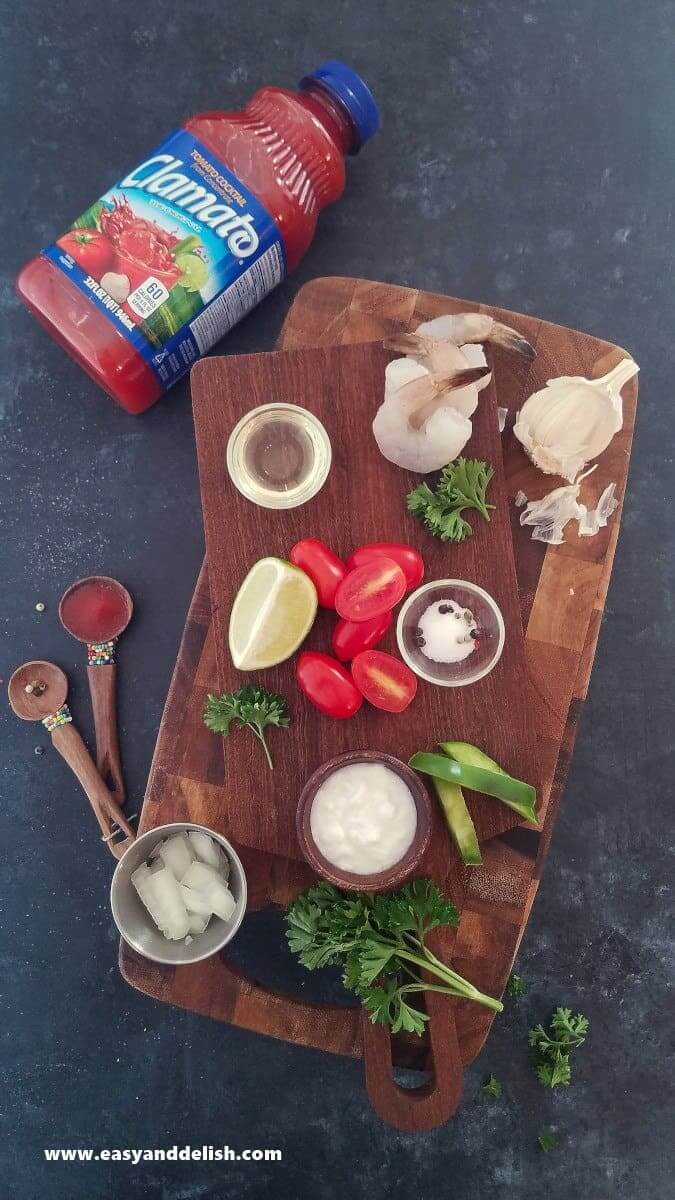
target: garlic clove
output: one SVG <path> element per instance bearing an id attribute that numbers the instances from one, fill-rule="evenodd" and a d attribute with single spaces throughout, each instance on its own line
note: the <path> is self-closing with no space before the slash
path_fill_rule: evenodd
<path id="1" fill-rule="evenodd" d="M 130 293 L 131 288 L 129 279 L 127 275 L 113 272 L 107 272 L 102 277 L 100 281 L 102 288 L 119 304 L 125 303 Z"/>

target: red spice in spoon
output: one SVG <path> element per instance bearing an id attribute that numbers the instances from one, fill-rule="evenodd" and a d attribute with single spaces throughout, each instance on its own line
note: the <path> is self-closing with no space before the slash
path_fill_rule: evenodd
<path id="1" fill-rule="evenodd" d="M 126 590 L 114 580 L 103 577 L 91 577 L 76 584 L 65 593 L 60 605 L 60 618 L 66 629 L 77 639 L 89 643 L 100 643 L 117 637 L 125 628 L 131 617 L 131 600 Z"/>

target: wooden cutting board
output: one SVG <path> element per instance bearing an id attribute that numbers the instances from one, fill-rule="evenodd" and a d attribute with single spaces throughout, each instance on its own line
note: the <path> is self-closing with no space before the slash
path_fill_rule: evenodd
<path id="1" fill-rule="evenodd" d="M 365 705 L 351 721 L 335 721 L 321 715 L 297 692 L 293 659 L 254 676 L 265 686 L 287 698 L 292 711 L 289 729 L 272 735 L 275 772 L 266 769 L 259 745 L 250 736 L 230 736 L 225 747 L 225 781 L 206 823 L 225 831 L 237 844 L 291 859 L 302 859 L 294 826 L 300 790 L 311 774 L 331 757 L 355 749 L 378 749 L 406 761 L 417 749 L 434 749 L 439 741 L 451 738 L 476 743 L 514 775 L 538 785 L 538 759 L 528 703 L 525 656 L 494 384 L 484 390 L 474 421 L 471 454 L 495 466 L 489 497 L 495 508 L 488 523 L 475 514 L 473 536 L 452 547 L 429 535 L 406 507 L 406 495 L 420 480 L 383 459 L 372 433 L 372 418 L 383 394 L 385 366 L 392 356 L 377 341 L 356 346 L 205 359 L 192 371 L 191 384 L 214 621 L 219 689 L 233 691 L 251 678 L 233 668 L 228 648 L 230 610 L 242 579 L 257 560 L 270 555 L 286 559 L 293 545 L 305 536 L 318 537 L 346 559 L 355 547 L 373 541 L 403 541 L 416 546 L 423 555 L 427 579 L 464 578 L 480 584 L 495 598 L 505 619 L 505 649 L 494 671 L 472 687 L 444 689 L 420 680 L 414 703 L 398 717 Z M 286 397 L 315 414 L 325 426 L 335 454 L 326 484 L 308 504 L 288 510 L 262 510 L 238 493 L 224 465 L 228 437 L 239 418 L 259 404 Z M 469 799 L 480 839 L 487 839 L 519 823 L 514 811 L 483 796 Z M 303 648 L 329 653 L 335 614 L 322 610 Z M 453 857 L 440 816 L 433 836 L 433 856 L 443 879 Z M 394 629 L 381 642 L 381 648 L 397 654 Z M 188 732 L 194 737 L 201 715 L 198 708 L 191 715 Z M 199 766 L 189 772 L 199 781 Z"/>
<path id="2" fill-rule="evenodd" d="M 453 956 L 454 966 L 487 992 L 502 993 L 537 891 L 561 798 L 593 662 L 621 517 L 621 508 L 594 539 L 579 539 L 572 529 L 563 546 L 547 548 L 531 541 L 514 519 L 514 552 L 540 766 L 542 832 L 520 827 L 497 836 L 483 847 L 483 867 L 454 873 L 449 888 L 463 912 Z M 279 343 L 282 348 L 355 343 L 380 338 L 445 312 L 480 310 L 518 328 L 535 346 L 539 354 L 527 373 L 500 351 L 495 354 L 500 403 L 512 413 L 503 441 L 508 492 L 512 498 L 521 487 L 529 497 L 541 496 L 559 481 L 542 476 L 532 467 L 509 430 L 513 415 L 527 396 L 552 376 L 563 374 L 601 375 L 627 353 L 610 343 L 527 316 L 450 297 L 363 280 L 326 277 L 303 286 L 286 319 Z M 192 726 L 191 714 L 202 706 L 204 693 L 217 687 L 216 650 L 207 564 L 200 573 L 186 625 L 150 773 L 141 829 L 177 819 L 204 820 L 224 779 L 224 750 L 202 725 Z M 196 966 L 176 969 L 152 964 L 121 944 L 120 969 L 128 982 L 151 996 L 254 1031 L 328 1051 L 356 1056 L 363 1053 L 363 1029 L 358 1012 L 348 1007 L 318 1005 L 262 987 L 219 956 Z M 250 883 L 250 907 L 285 903 L 312 880 L 303 863 L 243 847 L 242 853 Z M 594 500 L 610 480 L 617 482 L 617 497 L 623 500 L 637 400 L 636 378 L 623 389 L 624 425 L 600 460 L 599 468 L 584 484 L 583 499 Z M 491 1013 L 465 1003 L 456 1007 L 460 1054 L 465 1065 L 479 1053 L 491 1026 Z M 398 1039 L 396 1060 L 413 1066 L 425 1063 L 425 1044 Z"/>

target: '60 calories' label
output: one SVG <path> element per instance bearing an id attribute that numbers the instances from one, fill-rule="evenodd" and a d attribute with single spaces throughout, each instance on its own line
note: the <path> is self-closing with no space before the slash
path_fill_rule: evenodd
<path id="1" fill-rule="evenodd" d="M 77 219 L 69 231 L 43 251 L 107 317 L 153 369 L 164 389 L 172 385 L 189 367 L 281 281 L 286 271 L 283 245 L 272 217 L 254 195 L 189 132 L 178 130 Z"/>

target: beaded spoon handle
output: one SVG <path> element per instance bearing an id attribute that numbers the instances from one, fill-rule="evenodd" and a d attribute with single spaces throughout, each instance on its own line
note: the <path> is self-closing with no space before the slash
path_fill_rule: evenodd
<path id="1" fill-rule="evenodd" d="M 87 645 L 87 672 L 95 727 L 97 768 L 103 780 L 108 784 L 115 799 L 121 807 L 125 801 L 125 789 L 121 765 L 117 721 L 117 667 L 114 660 L 115 642 L 128 625 L 133 612 L 133 601 L 128 591 L 117 580 L 102 576 L 94 576 L 76 582 L 66 590 L 59 603 L 59 616 L 66 631 Z"/>
<path id="2" fill-rule="evenodd" d="M 68 686 L 66 677 L 62 670 L 54 664 L 44 661 L 31 661 L 18 668 L 11 677 L 8 689 L 10 705 L 20 720 L 41 721 L 51 736 L 54 746 L 74 772 L 87 796 L 102 833 L 102 838 L 115 858 L 120 858 L 135 838 L 135 833 L 99 774 L 97 768 L 72 720 L 66 701 Z"/>

